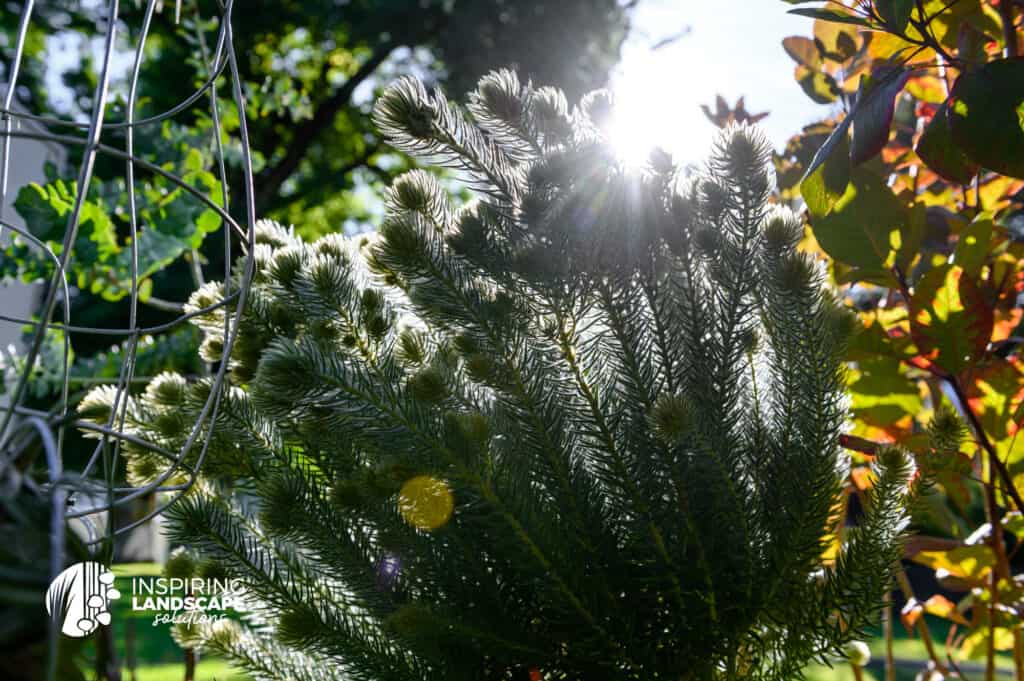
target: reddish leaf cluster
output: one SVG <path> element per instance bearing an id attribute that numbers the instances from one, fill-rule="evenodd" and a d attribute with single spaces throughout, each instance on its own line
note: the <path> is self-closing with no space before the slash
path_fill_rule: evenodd
<path id="1" fill-rule="evenodd" d="M 908 557 L 935 570 L 943 586 L 962 595 L 954 601 L 936 593 L 918 600 L 908 580 L 901 580 L 908 599 L 902 620 L 926 639 L 935 669 L 945 674 L 957 661 L 937 657 L 921 617 L 926 613 L 951 623 L 950 641 L 964 658 L 1013 649 L 1018 676 L 1024 675 L 1024 584 L 1010 570 L 1011 553 L 1024 543 L 1024 438 L 1017 438 L 1024 413 L 1024 59 L 1018 57 L 1023 13 L 1012 0 L 852 0 L 790 10 L 815 19 L 813 37 L 786 37 L 782 47 L 796 61 L 795 79 L 812 100 L 838 108 L 838 114 L 804 128 L 776 159 L 782 201 L 802 202 L 810 226 L 804 247 L 826 256 L 835 282 L 860 313 L 864 327 L 850 347 L 853 430 L 843 441 L 864 462 L 878 451 L 879 443 L 895 443 L 913 453 L 923 473 L 935 479 L 939 491 L 918 520 L 922 534 L 908 549 Z M 851 494 L 871 484 L 870 476 L 856 467 L 851 476 Z M 987 523 L 977 526 L 978 510 L 983 509 Z"/>

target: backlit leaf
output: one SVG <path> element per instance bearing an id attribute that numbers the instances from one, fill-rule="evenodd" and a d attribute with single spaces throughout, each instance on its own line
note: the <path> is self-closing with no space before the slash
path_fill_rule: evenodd
<path id="1" fill-rule="evenodd" d="M 927 74 L 921 74 L 919 73 L 912 76 L 908 81 L 904 89 L 916 99 L 931 104 L 941 104 L 946 101 L 947 95 L 946 88 L 944 82 L 936 76 Z"/>
<path id="2" fill-rule="evenodd" d="M 818 69 L 821 65 L 821 58 L 817 46 L 813 40 L 802 36 L 791 36 L 783 39 L 782 44 L 788 55 L 798 63 L 813 69 Z"/>
<path id="3" fill-rule="evenodd" d="M 993 311 L 970 276 L 966 275 L 961 267 L 954 265 L 944 265 L 928 272 L 917 284 L 910 304 L 911 332 L 918 347 L 924 357 L 951 373 L 956 374 L 978 362 L 983 355 L 990 338 L 993 325 Z"/>
<path id="4" fill-rule="evenodd" d="M 821 247 L 830 255 L 843 263 L 868 270 L 877 270 L 890 267 L 901 244 L 901 230 L 907 223 L 907 212 L 892 192 L 878 176 L 864 169 L 854 169 L 851 173 L 851 180 L 846 191 L 829 213 L 820 215 L 812 214 L 811 222 L 814 233 Z"/>
<path id="5" fill-rule="evenodd" d="M 830 104 L 838 99 L 839 88 L 837 83 L 830 75 L 819 70 L 812 69 L 802 65 L 798 65 L 795 72 L 795 76 L 800 86 L 810 99 L 819 104 Z"/>
<path id="6" fill-rule="evenodd" d="M 1004 529 L 1018 537 L 1024 536 L 1024 514 L 1019 511 L 1012 511 L 1005 514 L 1002 519 L 1002 524 Z"/>
<path id="7" fill-rule="evenodd" d="M 909 632 L 920 619 L 924 612 L 923 607 L 914 597 L 907 600 L 901 611 L 901 620 Z"/>
<path id="8" fill-rule="evenodd" d="M 994 650 L 1010 650 L 1013 646 L 1014 636 L 1012 630 L 1002 627 L 993 628 L 994 637 L 990 637 L 989 627 L 979 627 L 969 634 L 960 645 L 960 656 L 966 659 L 975 659 L 982 658 L 994 642 Z"/>
<path id="9" fill-rule="evenodd" d="M 923 7 L 925 15 L 931 18 L 929 29 L 941 45 L 951 50 L 957 49 L 961 27 L 966 24 L 981 32 L 999 36 L 1001 24 L 998 14 L 987 0 L 958 0 L 954 3 L 947 0 L 924 0 Z"/>
<path id="10" fill-rule="evenodd" d="M 846 135 L 836 137 L 836 143 L 828 146 L 828 157 L 817 168 L 800 183 L 800 192 L 811 213 L 815 215 L 823 215 L 832 210 L 838 200 L 845 194 L 850 177 L 849 147 Z"/>
<path id="11" fill-rule="evenodd" d="M 934 570 L 944 570 L 950 575 L 971 582 L 982 582 L 995 564 L 995 557 L 992 550 L 988 545 L 976 545 L 959 547 L 948 551 L 920 551 L 912 557 L 913 561 L 926 566 Z"/>
<path id="12" fill-rule="evenodd" d="M 961 613 L 957 611 L 956 604 L 941 594 L 935 594 L 926 601 L 923 605 L 924 612 L 966 626 L 968 623 Z"/>
<path id="13" fill-rule="evenodd" d="M 819 19 L 814 22 L 813 33 L 815 41 L 822 49 L 824 54 L 830 59 L 841 62 L 847 60 L 856 53 L 860 40 L 858 36 L 858 28 L 852 25 Z"/>
<path id="14" fill-rule="evenodd" d="M 1024 371 L 1019 360 L 1015 358 L 1006 359 L 992 358 L 981 367 L 971 372 L 965 389 L 970 407 L 978 417 L 988 437 L 995 447 L 999 456 L 1014 470 L 1024 456 L 1024 438 L 1018 437 L 1018 427 L 1021 406 L 1024 401 Z"/>
<path id="15" fill-rule="evenodd" d="M 987 257 L 993 229 L 992 215 L 986 213 L 982 213 L 974 219 L 970 225 L 960 233 L 954 255 L 953 263 L 961 267 L 973 280 L 977 277 Z"/>
<path id="16" fill-rule="evenodd" d="M 895 358 L 880 358 L 872 360 L 859 362 L 848 387 L 851 397 L 851 407 L 855 418 L 883 430 L 888 430 L 895 425 L 895 430 L 889 434 L 895 436 L 902 434 L 902 424 L 897 423 L 909 416 L 913 416 L 919 413 L 923 405 L 921 396 L 915 383 L 907 379 L 901 374 L 899 361 Z"/>

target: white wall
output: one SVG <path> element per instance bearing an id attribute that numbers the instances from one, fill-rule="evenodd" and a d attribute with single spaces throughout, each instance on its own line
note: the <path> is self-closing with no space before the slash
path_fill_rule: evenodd
<path id="1" fill-rule="evenodd" d="M 19 190 L 31 182 L 44 182 L 43 166 L 46 161 L 54 162 L 60 167 L 65 157 L 63 151 L 59 146 L 41 141 L 12 137 L 10 147 L 7 192 L 2 211 L 3 221 L 22 228 L 27 226 L 14 209 L 13 205 Z M 23 318 L 31 317 L 42 285 L 26 285 L 19 282 L 8 282 L 0 285 L 0 310 L 3 314 Z M 0 320 L 0 348 L 5 348 L 12 343 L 20 346 L 21 326 Z M 7 245 L 12 236 L 11 231 L 0 226 L 0 244 Z M 27 124 L 14 120 L 12 124 L 14 130 L 32 128 L 33 124 Z M 0 93 L 6 88 L 0 87 Z"/>

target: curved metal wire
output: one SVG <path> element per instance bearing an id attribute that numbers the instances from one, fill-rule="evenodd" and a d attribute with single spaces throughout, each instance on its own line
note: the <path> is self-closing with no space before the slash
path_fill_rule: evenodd
<path id="1" fill-rule="evenodd" d="M 199 29 L 200 59 L 206 71 L 202 84 L 181 102 L 155 115 L 137 119 L 138 84 L 145 65 L 146 45 L 160 0 L 147 0 L 128 81 L 126 120 L 106 121 L 118 27 L 124 25 L 118 0 L 107 0 L 101 64 L 87 122 L 66 120 L 13 109 L 13 97 L 24 58 L 25 40 L 32 23 L 34 0 L 24 0 L 12 62 L 6 66 L 9 80 L 0 111 L 0 235 L 9 230 L 43 253 L 54 264 L 54 273 L 46 286 L 37 321 L 0 313 L 0 321 L 32 326 L 23 369 L 6 406 L 0 407 L 0 478 L 29 451 L 44 451 L 48 473 L 46 491 L 52 497 L 53 527 L 60 526 L 60 543 L 50 572 L 61 570 L 64 522 L 109 513 L 106 535 L 89 538 L 90 543 L 106 542 L 144 523 L 173 503 L 193 485 L 207 453 L 209 425 L 215 422 L 226 383 L 227 363 L 222 361 L 212 376 L 213 388 L 182 448 L 175 453 L 124 432 L 128 387 L 134 383 L 138 344 L 145 335 L 167 331 L 195 316 L 225 306 L 235 313 L 225 315 L 224 354 L 229 356 L 239 331 L 233 323 L 244 306 L 254 270 L 255 220 L 252 163 L 245 113 L 245 99 L 233 42 L 231 18 L 235 0 L 228 0 L 219 6 L 217 39 L 211 54 Z M 223 300 L 205 309 L 181 314 L 168 323 L 147 327 L 139 326 L 139 267 L 138 238 L 144 229 L 139 220 L 135 175 L 138 170 L 163 178 L 218 214 L 225 237 L 223 281 L 230 287 L 233 233 L 245 258 L 238 290 L 227 290 Z M 98 154 L 123 161 L 130 234 L 129 322 L 125 328 L 99 328 L 73 324 L 70 316 L 68 270 L 75 257 L 74 246 Z M 77 175 L 77 193 L 66 223 L 62 247 L 56 252 L 35 236 L 3 219 L 12 160 L 11 140 L 17 138 L 83 147 Z M 208 95 L 217 175 L 222 185 L 220 203 L 168 170 L 146 159 L 136 147 L 136 131 L 145 126 L 159 124 L 197 104 Z M 114 385 L 118 395 L 105 425 L 86 424 L 76 420 L 69 399 L 69 332 L 120 336 L 124 359 Z M 23 404 L 37 359 L 49 331 L 64 331 L 60 401 L 49 411 L 32 410 Z M 238 118 L 237 142 L 240 146 L 244 196 L 244 220 L 235 220 L 231 214 L 217 85 L 227 79 Z M 139 488 L 114 484 L 122 440 L 149 449 L 167 460 L 166 469 L 150 483 Z M 90 429 L 101 437 L 81 473 L 68 472 L 63 465 L 64 434 L 68 425 Z M 118 528 L 112 510 L 151 493 L 164 493 L 155 509 Z M 124 150 L 103 142 L 103 134 L 115 131 L 124 135 Z M 75 491 L 88 492 L 92 502 L 83 508 L 74 505 Z M 55 133 L 50 128 L 81 130 L 85 135 Z M 192 466 L 185 462 L 193 448 L 199 451 Z M 60 322 L 53 319 L 58 303 L 62 312 Z M 16 129 L 23 123 L 31 123 L 35 130 Z M 95 490 L 103 490 L 103 500 L 95 501 Z M 184 476 L 185 482 L 169 483 Z"/>

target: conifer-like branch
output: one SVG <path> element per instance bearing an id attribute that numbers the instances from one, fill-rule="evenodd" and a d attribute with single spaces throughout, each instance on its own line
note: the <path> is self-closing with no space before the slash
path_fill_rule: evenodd
<path id="1" fill-rule="evenodd" d="M 173 532 L 204 567 L 244 579 L 254 604 L 251 625 L 180 631 L 182 641 L 226 655 L 258 678 L 310 678 L 310 665 L 325 660 L 357 680 L 515 679 L 535 670 L 548 679 L 790 679 L 808 660 L 833 654 L 875 618 L 908 522 L 907 505 L 915 494 L 908 458 L 897 450 L 878 451 L 877 480 L 863 519 L 831 564 L 822 556 L 848 464 L 839 443 L 846 415 L 842 350 L 854 322 L 831 296 L 816 263 L 796 251 L 800 221 L 769 206 L 768 146 L 751 127 L 724 130 L 704 173 L 687 178 L 660 152 L 639 172 L 619 164 L 604 137 L 612 97 L 599 91 L 571 110 L 562 94 L 501 71 L 484 77 L 465 112 L 411 78 L 399 81 L 379 101 L 373 117 L 392 146 L 460 172 L 479 200 L 458 210 L 434 176 L 418 170 L 396 180 L 387 195 L 388 214 L 378 234 L 305 243 L 289 229 L 264 221 L 256 231 L 256 274 L 231 357 L 224 357 L 224 285 L 206 284 L 187 305 L 204 335 L 203 358 L 229 364 L 231 380 L 213 427 L 201 482 L 170 514 Z M 193 423 L 212 385 L 166 374 L 128 402 L 124 445 L 133 481 L 157 476 Z M 117 393 L 101 388 L 83 402 L 82 419 L 103 423 Z"/>

